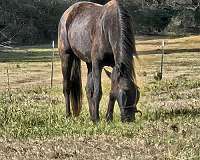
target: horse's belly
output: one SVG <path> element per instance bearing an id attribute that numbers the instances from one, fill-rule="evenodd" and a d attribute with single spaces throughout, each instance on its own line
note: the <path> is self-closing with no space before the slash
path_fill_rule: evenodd
<path id="1" fill-rule="evenodd" d="M 91 35 L 91 26 L 93 25 L 89 25 L 89 20 L 85 19 L 85 21 L 81 21 L 77 20 L 72 23 L 69 29 L 68 34 L 69 42 L 72 49 L 77 56 L 81 59 L 86 62 L 91 62 L 91 48 L 92 44 Z"/>

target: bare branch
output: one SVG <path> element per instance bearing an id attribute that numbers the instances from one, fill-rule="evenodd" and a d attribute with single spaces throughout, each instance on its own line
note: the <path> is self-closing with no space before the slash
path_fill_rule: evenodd
<path id="1" fill-rule="evenodd" d="M 2 30 L 1 29 L 0 33 L 4 38 L 8 39 L 8 37 L 4 34 Z"/>
<path id="2" fill-rule="evenodd" d="M 0 44 L 0 48 L 3 48 L 12 49 L 13 47 L 5 45 Z"/>

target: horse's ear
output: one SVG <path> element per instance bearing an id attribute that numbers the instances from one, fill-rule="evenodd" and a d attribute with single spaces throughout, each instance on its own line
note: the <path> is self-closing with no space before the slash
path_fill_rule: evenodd
<path id="1" fill-rule="evenodd" d="M 104 70 L 107 76 L 111 79 L 111 72 L 107 70 L 104 68 Z"/>

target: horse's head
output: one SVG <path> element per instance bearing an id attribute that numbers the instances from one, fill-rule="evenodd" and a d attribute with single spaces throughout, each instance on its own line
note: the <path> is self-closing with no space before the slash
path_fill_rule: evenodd
<path id="1" fill-rule="evenodd" d="M 111 92 L 112 96 L 116 99 L 119 105 L 121 113 L 121 118 L 122 122 L 133 122 L 131 121 L 135 120 L 135 113 L 138 112 L 142 113 L 141 112 L 137 110 L 136 106 L 138 102 L 140 95 L 139 89 L 135 83 L 131 75 L 127 72 L 126 67 L 122 64 L 117 64 L 113 69 L 112 73 L 108 72 L 110 71 L 105 70 L 107 75 L 109 76 L 112 82 L 111 87 Z"/>

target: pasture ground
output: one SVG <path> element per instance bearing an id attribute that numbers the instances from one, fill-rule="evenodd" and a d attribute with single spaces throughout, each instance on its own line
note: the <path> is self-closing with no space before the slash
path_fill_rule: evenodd
<path id="1" fill-rule="evenodd" d="M 191 36 L 189 37 L 170 38 L 168 37 L 137 37 L 137 50 L 139 51 L 140 59 L 136 64 L 139 85 L 142 93 L 138 108 L 143 112 L 143 116 L 138 115 L 134 123 L 126 124 L 122 124 L 120 121 L 118 106 L 116 104 L 114 122 L 109 124 L 105 122 L 105 116 L 110 86 L 110 82 L 103 72 L 102 78 L 103 88 L 103 96 L 101 102 L 101 122 L 97 125 L 93 125 L 89 119 L 88 108 L 85 95 L 83 101 L 83 110 L 81 116 L 77 118 L 65 119 L 64 112 L 65 111 L 62 93 L 60 65 L 58 55 L 55 59 L 54 87 L 50 90 L 51 50 L 48 45 L 42 46 L 33 46 L 16 48 L 12 50 L 4 50 L 0 52 L 0 155 L 0 159 L 142 159 L 200 159 L 200 70 L 200 36 Z M 160 62 L 160 46 L 163 38 L 166 42 L 166 49 L 164 69 L 164 78 L 161 82 L 154 79 L 155 75 L 159 70 Z M 6 68 L 9 69 L 10 86 L 11 90 L 10 95 L 8 91 Z M 86 71 L 85 64 L 82 65 L 83 83 L 83 87 L 86 80 Z"/>

